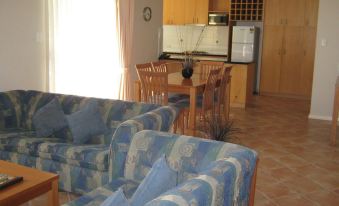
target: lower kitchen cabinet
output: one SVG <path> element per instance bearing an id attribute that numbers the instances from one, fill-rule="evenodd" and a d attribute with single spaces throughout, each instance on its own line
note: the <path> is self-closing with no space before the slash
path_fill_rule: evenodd
<path id="1" fill-rule="evenodd" d="M 236 107 L 245 108 L 250 104 L 253 99 L 254 84 L 255 74 L 255 63 L 251 63 L 247 64 L 227 64 L 224 66 L 232 66 L 231 75 L 231 81 L 230 102 L 230 106 L 232 107 Z"/>

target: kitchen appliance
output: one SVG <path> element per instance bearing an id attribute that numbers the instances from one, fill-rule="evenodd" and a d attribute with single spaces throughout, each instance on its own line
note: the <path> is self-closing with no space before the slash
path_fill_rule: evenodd
<path id="1" fill-rule="evenodd" d="M 257 27 L 251 26 L 234 26 L 233 28 L 232 39 L 232 47 L 231 58 L 231 62 L 243 62 L 245 63 L 254 62 L 257 60 L 259 37 L 259 30 Z"/>
<path id="2" fill-rule="evenodd" d="M 228 26 L 228 13 L 222 12 L 209 12 L 208 20 L 209 20 L 208 24 L 210 25 L 221 26 Z"/>

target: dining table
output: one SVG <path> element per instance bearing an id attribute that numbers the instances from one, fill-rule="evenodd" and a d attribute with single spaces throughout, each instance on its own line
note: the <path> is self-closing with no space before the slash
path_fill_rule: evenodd
<path id="1" fill-rule="evenodd" d="M 168 92 L 171 93 L 184 94 L 189 95 L 190 102 L 189 109 L 189 116 L 188 127 L 186 130 L 188 135 L 195 136 L 196 127 L 196 123 L 195 119 L 197 114 L 197 96 L 203 93 L 207 80 L 207 79 L 202 76 L 200 72 L 194 72 L 190 79 L 186 79 L 182 76 L 181 72 L 174 72 L 168 74 Z M 223 102 L 223 110 L 225 113 L 226 117 L 228 117 L 229 111 L 229 107 L 230 101 L 229 103 L 230 87 L 230 79 L 229 77 L 228 85 L 226 90 L 226 94 L 228 98 L 227 97 L 224 104 Z M 136 80 L 134 87 L 134 100 L 140 103 L 141 99 L 141 85 L 139 80 Z M 220 81 L 217 81 L 217 87 L 220 83 Z"/>

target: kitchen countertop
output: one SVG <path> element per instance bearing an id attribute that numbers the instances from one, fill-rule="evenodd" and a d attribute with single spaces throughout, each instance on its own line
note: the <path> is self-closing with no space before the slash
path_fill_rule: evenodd
<path id="1" fill-rule="evenodd" d="M 229 62 L 227 56 L 228 55 L 223 55 L 205 54 L 195 54 L 194 57 L 194 59 L 204 61 L 202 60 L 213 61 L 223 61 L 224 63 L 231 64 L 247 64 L 256 63 L 254 62 Z M 161 60 L 174 60 L 181 61 L 184 59 L 184 55 L 181 53 L 165 53 L 165 55 L 169 55 L 161 58 L 158 59 Z"/>

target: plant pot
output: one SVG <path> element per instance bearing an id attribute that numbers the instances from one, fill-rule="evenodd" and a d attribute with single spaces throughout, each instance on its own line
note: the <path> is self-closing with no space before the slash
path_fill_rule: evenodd
<path id="1" fill-rule="evenodd" d="M 183 66 L 182 73 L 182 75 L 185 79 L 189 79 L 193 74 L 193 64 L 189 62 L 185 62 Z"/>

